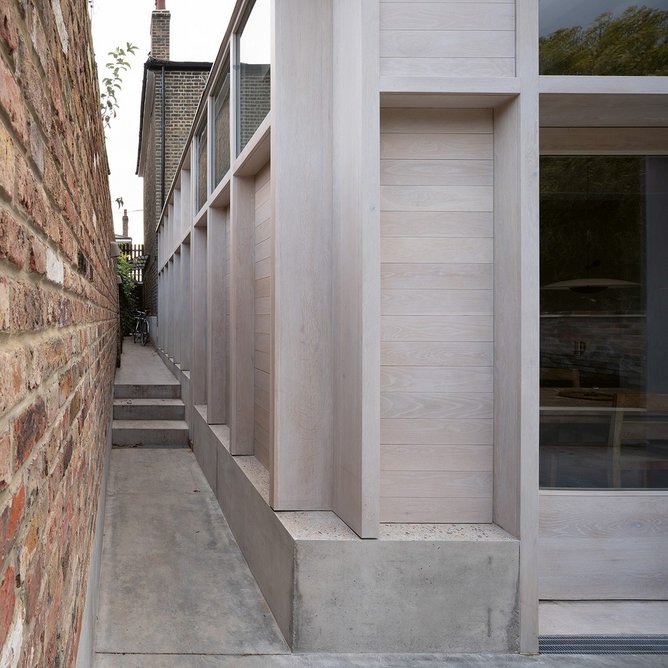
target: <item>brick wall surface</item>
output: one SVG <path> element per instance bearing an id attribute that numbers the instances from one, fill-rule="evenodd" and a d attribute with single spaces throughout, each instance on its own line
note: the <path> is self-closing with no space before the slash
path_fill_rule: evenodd
<path id="1" fill-rule="evenodd" d="M 152 314 L 157 314 L 157 238 L 156 229 L 162 209 L 162 83 L 160 71 L 156 71 L 154 104 L 152 109 L 147 146 L 148 150 L 144 176 L 144 235 L 145 251 L 150 257 L 144 276 L 144 306 Z M 175 175 L 208 75 L 208 71 L 175 70 L 165 70 L 165 167 L 164 194 L 167 195 Z"/>
<path id="2" fill-rule="evenodd" d="M 95 516 L 111 412 L 111 384 L 114 372 L 117 326 L 117 288 L 109 248 L 113 230 L 99 98 L 86 0 L 0 0 L 0 666 L 74 666 L 84 603 Z"/>

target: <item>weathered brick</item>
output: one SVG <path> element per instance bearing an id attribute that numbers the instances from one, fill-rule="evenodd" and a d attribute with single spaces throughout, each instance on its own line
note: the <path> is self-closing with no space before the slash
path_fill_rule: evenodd
<path id="1" fill-rule="evenodd" d="M 27 392 L 26 378 L 27 372 L 25 352 L 22 348 L 14 347 L 0 350 L 0 369 L 2 369 L 2 373 L 0 373 L 0 416 L 13 406 L 23 399 Z"/>
<path id="2" fill-rule="evenodd" d="M 23 464 L 30 454 L 35 444 L 40 441 L 45 432 L 47 424 L 46 408 L 45 403 L 42 397 L 38 397 L 35 402 L 26 408 L 13 422 L 13 437 L 15 453 L 15 461 L 17 467 Z"/>
<path id="3" fill-rule="evenodd" d="M 8 0 L 3 0 L 0 4 L 0 38 L 5 44 L 11 55 L 18 45 L 18 30 L 14 15 L 14 8 L 13 3 Z"/>
<path id="4" fill-rule="evenodd" d="M 25 504 L 25 489 L 23 483 L 17 490 L 16 490 L 0 516 L 0 563 L 4 562 L 6 557 L 12 546 L 17 533 L 17 530 L 24 514 Z"/>
<path id="5" fill-rule="evenodd" d="M 28 247 L 26 235 L 24 228 L 14 217 L 8 210 L 0 210 L 0 260 L 7 260 L 20 269 L 24 267 L 27 261 L 28 253 Z"/>
<path id="6" fill-rule="evenodd" d="M 28 240 L 29 246 L 29 265 L 30 271 L 42 275 L 46 275 L 46 246 L 39 238 L 34 235 L 31 235 Z"/>
<path id="7" fill-rule="evenodd" d="M 14 181 L 15 175 L 15 153 L 13 141 L 9 134 L 3 125 L 0 125 L 0 192 L 3 190 L 7 197 L 11 198 L 13 194 Z"/>
<path id="8" fill-rule="evenodd" d="M 7 487 L 11 478 L 12 473 L 11 458 L 11 442 L 9 429 L 7 427 L 2 431 L 0 433 L 0 492 L 4 491 Z"/>
<path id="9" fill-rule="evenodd" d="M 10 564 L 3 574 L 0 583 L 0 647 L 2 647 L 9 631 L 14 614 L 15 603 L 16 599 L 15 584 L 14 567 Z"/>
<path id="10" fill-rule="evenodd" d="M 21 93 L 20 89 L 12 73 L 8 68 L 3 59 L 0 59 L 0 106 L 5 110 L 9 117 L 12 127 L 20 139 L 24 142 L 27 140 L 27 121 L 25 105 Z"/>

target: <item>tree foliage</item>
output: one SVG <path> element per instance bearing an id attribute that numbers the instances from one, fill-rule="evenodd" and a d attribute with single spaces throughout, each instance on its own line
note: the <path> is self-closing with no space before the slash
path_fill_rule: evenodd
<path id="1" fill-rule="evenodd" d="M 101 103 L 101 110 L 103 121 L 105 127 L 110 127 L 111 120 L 116 117 L 118 106 L 117 95 L 122 88 L 122 74 L 130 69 L 131 65 L 128 59 L 135 53 L 138 47 L 127 41 L 125 48 L 117 47 L 107 54 L 112 58 L 105 65 L 106 75 L 102 80 Z"/>
<path id="2" fill-rule="evenodd" d="M 121 281 L 119 295 L 119 305 L 120 311 L 121 331 L 123 336 L 131 334 L 134 328 L 134 318 L 137 307 L 136 284 L 132 276 L 132 265 L 126 255 L 122 254 L 117 258 L 118 271 Z"/>
<path id="3" fill-rule="evenodd" d="M 578 26 L 560 29 L 540 39 L 540 73 L 547 75 L 618 75 L 627 76 L 650 75 L 668 75 L 668 11 L 635 5 L 627 8 L 622 15 L 615 18 L 612 12 L 603 13 L 587 27 Z"/>

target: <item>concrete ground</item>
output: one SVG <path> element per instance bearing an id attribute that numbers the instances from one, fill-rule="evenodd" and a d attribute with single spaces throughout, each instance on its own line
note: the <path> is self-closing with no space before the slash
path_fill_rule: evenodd
<path id="1" fill-rule="evenodd" d="M 565 668 L 613 668 L 668 667 L 668 656 L 543 655 L 534 658 L 512 655 L 327 655 L 291 654 L 251 574 L 209 486 L 189 448 L 113 448 L 106 506 L 94 668 L 295 668 L 375 667 L 380 668 L 422 667 Z M 122 366 L 117 375 L 116 384 L 175 382 L 153 349 L 136 346 L 126 339 Z"/>

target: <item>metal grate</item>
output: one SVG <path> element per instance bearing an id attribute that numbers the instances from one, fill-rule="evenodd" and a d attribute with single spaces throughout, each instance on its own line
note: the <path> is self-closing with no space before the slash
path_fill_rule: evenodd
<path id="1" fill-rule="evenodd" d="M 668 654 L 668 635 L 631 635 L 627 636 L 613 635 L 575 635 L 571 636 L 539 636 L 539 652 L 546 654 Z"/>

